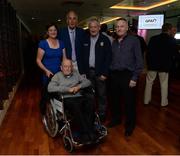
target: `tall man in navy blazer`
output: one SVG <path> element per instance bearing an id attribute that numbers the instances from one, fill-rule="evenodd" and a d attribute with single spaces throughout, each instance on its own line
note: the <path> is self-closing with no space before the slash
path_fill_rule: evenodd
<path id="1" fill-rule="evenodd" d="M 96 90 L 98 103 L 98 112 L 101 120 L 104 121 L 105 119 L 105 115 L 107 103 L 106 94 L 106 80 L 108 76 L 109 68 L 111 60 L 111 53 L 112 49 L 111 48 L 111 44 L 108 38 L 104 35 L 100 33 L 99 34 L 100 28 L 100 24 L 96 18 L 93 18 L 89 20 L 88 25 L 90 33 L 90 35 L 86 40 L 84 44 L 84 61 L 86 74 L 87 76 L 91 81 Z"/>
<path id="2" fill-rule="evenodd" d="M 67 24 L 68 26 L 61 29 L 60 29 L 58 38 L 63 41 L 65 46 L 66 52 L 66 57 L 71 60 L 72 60 L 74 66 L 76 66 L 73 68 L 78 68 L 78 70 L 80 74 L 84 74 L 83 65 L 83 50 L 82 52 L 83 46 L 83 42 L 85 37 L 85 33 L 83 29 L 78 27 L 77 26 L 78 22 L 78 18 L 77 14 L 73 11 L 69 11 L 66 16 Z"/>

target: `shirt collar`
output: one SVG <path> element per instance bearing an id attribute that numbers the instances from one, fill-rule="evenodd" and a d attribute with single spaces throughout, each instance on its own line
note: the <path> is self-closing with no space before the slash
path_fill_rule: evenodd
<path id="1" fill-rule="evenodd" d="M 62 75 L 66 78 L 69 78 L 73 76 L 73 72 L 68 75 L 64 75 L 64 74 Z"/>
<path id="2" fill-rule="evenodd" d="M 94 37 L 95 36 L 91 36 L 92 41 L 93 40 L 97 40 L 99 37 L 99 33 Z"/>
<path id="3" fill-rule="evenodd" d="M 71 30 L 68 26 L 68 30 L 71 34 L 71 32 L 75 32 L 76 28 L 72 29 Z"/>
<path id="4" fill-rule="evenodd" d="M 128 35 L 127 33 L 126 35 L 121 38 L 121 41 L 124 41 Z M 119 38 L 117 38 L 118 43 L 119 42 Z"/>

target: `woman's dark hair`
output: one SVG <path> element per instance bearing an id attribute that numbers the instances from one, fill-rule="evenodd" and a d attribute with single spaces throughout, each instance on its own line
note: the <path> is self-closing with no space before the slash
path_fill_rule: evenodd
<path id="1" fill-rule="evenodd" d="M 49 28 L 53 26 L 57 29 L 58 32 L 58 28 L 56 24 L 54 23 L 48 23 L 50 24 L 46 25 L 46 30 L 47 32 Z"/>
<path id="2" fill-rule="evenodd" d="M 58 28 L 56 24 L 54 23 L 48 23 L 50 24 L 46 25 L 46 32 L 47 32 L 50 27 L 54 26 L 56 28 L 57 32 L 58 35 Z M 47 33 L 45 33 L 44 37 L 43 38 L 47 39 L 48 37 Z"/>

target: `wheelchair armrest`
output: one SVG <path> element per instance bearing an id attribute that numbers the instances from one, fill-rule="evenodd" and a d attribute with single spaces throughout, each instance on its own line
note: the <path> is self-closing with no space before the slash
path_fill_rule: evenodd
<path id="1" fill-rule="evenodd" d="M 54 98 L 61 101 L 63 100 L 64 96 L 61 92 L 50 92 L 49 95 L 50 98 Z"/>
<path id="2" fill-rule="evenodd" d="M 95 93 L 95 91 L 93 87 L 91 86 L 84 88 L 80 90 L 80 92 L 82 95 L 86 94 L 90 94 L 94 95 Z"/>

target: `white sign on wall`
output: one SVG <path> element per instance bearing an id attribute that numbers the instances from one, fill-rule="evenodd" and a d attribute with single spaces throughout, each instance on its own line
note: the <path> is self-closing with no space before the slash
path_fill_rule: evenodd
<path id="1" fill-rule="evenodd" d="M 164 15 L 141 15 L 139 16 L 138 25 L 138 29 L 161 29 L 163 24 L 164 24 Z"/>

